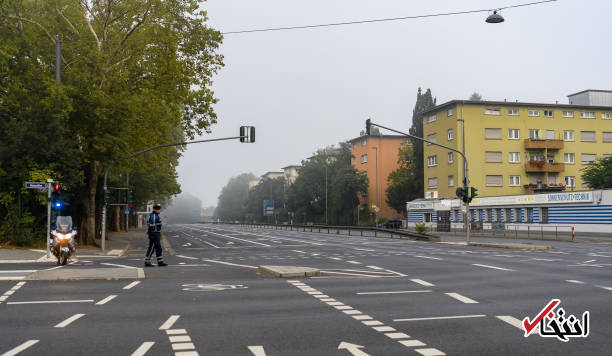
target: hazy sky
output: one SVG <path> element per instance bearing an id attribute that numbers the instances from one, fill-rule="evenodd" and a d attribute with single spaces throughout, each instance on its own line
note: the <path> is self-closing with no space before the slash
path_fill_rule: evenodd
<path id="1" fill-rule="evenodd" d="M 408 130 L 418 87 L 431 88 L 439 103 L 455 99 L 466 99 L 476 90 L 487 100 L 510 100 L 567 103 L 566 95 L 586 89 L 612 89 L 612 0 L 562 0 L 551 3 L 502 11 L 507 22 L 500 24 L 485 24 L 486 13 L 326 28 L 262 33 L 226 35 L 220 51 L 225 57 L 225 66 L 215 80 L 214 90 L 220 101 L 215 107 L 220 119 L 209 138 L 236 135 L 241 124 L 257 126 L 257 141 L 254 145 L 231 142 L 192 145 L 185 152 L 178 169 L 182 189 L 201 198 L 204 205 L 216 205 L 219 192 L 230 177 L 247 171 L 258 175 L 300 162 L 319 148 L 355 137 L 363 128 L 366 117 L 399 129 Z M 498 7 L 528 2 L 524 0 L 440 0 L 418 1 L 396 0 L 210 0 L 201 4 L 208 11 L 211 26 L 226 31 L 395 17 Z"/>

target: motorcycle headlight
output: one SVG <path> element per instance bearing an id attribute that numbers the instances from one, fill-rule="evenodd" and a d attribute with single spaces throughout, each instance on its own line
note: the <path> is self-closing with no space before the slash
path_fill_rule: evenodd
<path id="1" fill-rule="evenodd" d="M 64 234 L 58 233 L 57 236 L 59 239 L 69 239 L 71 237 L 70 234 Z"/>

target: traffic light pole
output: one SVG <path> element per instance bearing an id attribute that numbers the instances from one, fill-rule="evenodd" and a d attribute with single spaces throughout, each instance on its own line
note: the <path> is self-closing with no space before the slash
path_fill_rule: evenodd
<path id="1" fill-rule="evenodd" d="M 444 148 L 451 151 L 456 152 L 460 155 L 465 163 L 464 168 L 464 178 L 463 185 L 466 192 L 469 192 L 468 164 L 467 158 L 463 152 L 457 149 L 440 144 L 439 143 L 430 141 L 421 137 L 416 136 L 393 129 L 377 124 L 373 123 L 369 118 L 366 122 L 366 133 L 370 136 L 370 127 L 374 126 L 394 132 L 399 134 L 405 136 L 425 142 L 437 146 Z M 469 201 L 464 204 L 466 204 L 466 218 L 465 218 L 468 223 L 468 228 L 466 232 L 466 243 L 469 244 L 470 242 L 469 209 Z"/>
<path id="2" fill-rule="evenodd" d="M 46 257 L 49 258 L 50 256 L 50 237 L 51 215 L 51 208 L 52 186 L 52 181 L 48 181 L 47 184 L 47 232 L 46 237 L 47 235 L 46 242 Z"/>
<path id="3" fill-rule="evenodd" d="M 156 149 L 167 147 L 181 146 L 190 144 L 212 142 L 229 140 L 240 139 L 250 139 L 254 137 L 243 134 L 241 128 L 241 135 L 232 137 L 202 140 L 190 141 L 157 145 L 145 149 L 117 159 L 112 162 L 105 168 L 104 175 L 103 191 L 104 193 L 104 205 L 102 211 L 101 251 L 105 251 L 106 224 L 107 208 L 108 202 L 106 201 L 107 191 L 108 190 L 107 181 L 108 174 L 111 167 L 119 162 L 126 160 Z M 252 130 L 254 134 L 254 126 Z"/>

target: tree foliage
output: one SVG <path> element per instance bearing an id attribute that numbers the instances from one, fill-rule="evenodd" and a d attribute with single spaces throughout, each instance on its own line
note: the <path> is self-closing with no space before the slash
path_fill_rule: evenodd
<path id="1" fill-rule="evenodd" d="M 199 2 L 195 0 L 127 0 L 123 1 L 61 0 L 34 1 L 18 0 L 3 0 L 0 4 L 0 134 L 11 139 L 2 142 L 0 149 L 1 197 L 0 216 L 17 211 L 17 196 L 21 193 L 25 216 L 35 216 L 38 220 L 44 208 L 35 203 L 34 192 L 21 192 L 24 181 L 36 170 L 47 172 L 49 177 L 60 181 L 66 187 L 73 211 L 80 219 L 82 243 L 93 243 L 101 224 L 95 220 L 101 209 L 100 178 L 106 165 L 119 157 L 157 144 L 180 141 L 208 131 L 217 119 L 213 106 L 216 100 L 211 90 L 212 78 L 222 66 L 222 56 L 216 53 L 223 36 L 206 25 L 206 13 L 199 10 Z M 113 168 L 110 178 L 111 185 L 123 183 L 127 173 L 140 203 L 152 199 L 160 201 L 180 192 L 175 171 L 181 148 L 165 148 L 125 162 Z M 55 39 L 62 40 L 61 85 L 55 83 Z M 8 220 L 0 218 L 0 225 Z"/>
<path id="2" fill-rule="evenodd" d="M 287 183 L 284 177 L 280 177 L 275 179 L 271 179 L 267 178 L 260 181 L 261 182 L 249 190 L 247 198 L 245 202 L 245 207 L 248 220 L 262 222 L 268 221 L 268 217 L 263 217 L 263 200 L 274 200 L 275 215 L 271 218 L 274 222 L 279 219 L 287 221 L 286 196 Z"/>
<path id="3" fill-rule="evenodd" d="M 483 100 L 481 95 L 479 93 L 475 92 L 470 96 L 469 100 L 472 101 L 481 101 Z"/>
<path id="4" fill-rule="evenodd" d="M 606 158 L 600 158 L 595 162 L 586 166 L 582 170 L 582 179 L 590 188 L 595 189 L 603 189 L 612 188 L 612 157 L 608 157 Z"/>
<path id="5" fill-rule="evenodd" d="M 431 89 L 428 89 L 423 95 L 420 87 L 417 94 L 417 98 L 413 112 L 412 121 L 412 126 L 410 129 L 410 134 L 419 137 L 423 138 L 423 118 L 421 113 L 436 106 L 436 99 L 432 97 Z M 412 144 L 414 168 L 418 181 L 418 186 L 419 188 L 417 192 L 419 197 L 422 197 L 424 193 L 424 185 L 423 181 L 424 171 L 424 155 L 423 142 L 420 140 L 412 139 Z"/>
<path id="6" fill-rule="evenodd" d="M 386 200 L 387 204 L 399 213 L 406 212 L 406 202 L 422 197 L 421 191 L 423 186 L 415 168 L 415 160 L 411 143 L 405 141 L 400 147 L 398 155 L 398 168 L 389 174 L 388 179 L 388 186 L 386 190 Z"/>
<path id="7" fill-rule="evenodd" d="M 237 220 L 241 221 L 245 221 L 246 215 L 245 203 L 247 199 L 249 190 L 249 182 L 255 179 L 255 176 L 251 173 L 244 173 L 238 176 L 230 178 L 227 184 L 223 188 L 219 196 L 215 216 L 224 221 L 233 221 Z"/>

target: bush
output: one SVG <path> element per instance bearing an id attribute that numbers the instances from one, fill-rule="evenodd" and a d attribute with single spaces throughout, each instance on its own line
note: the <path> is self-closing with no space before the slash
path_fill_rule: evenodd
<path id="1" fill-rule="evenodd" d="M 424 223 L 417 223 L 416 222 L 415 227 L 416 232 L 421 233 L 425 233 L 427 230 L 426 224 Z"/>

